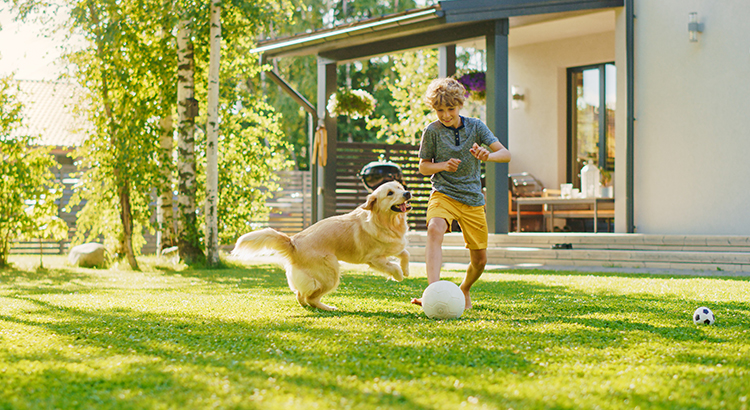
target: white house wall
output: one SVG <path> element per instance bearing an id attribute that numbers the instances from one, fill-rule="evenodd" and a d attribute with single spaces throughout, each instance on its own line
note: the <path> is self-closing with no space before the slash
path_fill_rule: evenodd
<path id="1" fill-rule="evenodd" d="M 615 61 L 615 31 L 518 46 L 509 48 L 509 85 L 522 87 L 526 98 L 519 109 L 511 109 L 509 113 L 509 148 L 513 158 L 509 165 L 509 173 L 528 172 L 538 178 L 546 187 L 559 189 L 559 184 L 566 182 L 566 154 L 567 134 L 566 123 L 566 68 Z M 508 36 L 512 43 L 513 29 Z M 614 13 L 605 16 L 614 18 Z"/>
<path id="2" fill-rule="evenodd" d="M 638 233 L 745 235 L 750 234 L 750 191 L 747 187 L 750 176 L 750 34 L 748 23 L 750 15 L 750 0 L 707 1 L 691 0 L 636 0 L 635 43 L 635 134 L 634 223 Z M 521 148 L 540 149 L 522 140 L 523 133 L 536 131 L 532 127 L 511 123 L 514 161 L 521 156 L 520 165 L 526 166 L 531 160 Z M 697 44 L 688 40 L 688 15 L 695 11 L 704 28 Z M 625 12 L 617 15 L 618 63 L 623 56 Z M 618 165 L 622 165 L 625 133 L 618 123 Z M 624 99 L 618 95 L 618 121 L 624 120 Z M 616 183 L 624 181 L 622 173 L 618 171 Z M 616 194 L 624 193 L 623 187 L 618 187 Z M 550 177 L 549 170 L 545 169 L 544 176 Z M 624 90 L 621 80 L 618 92 Z M 518 71 L 514 65 L 510 75 Z"/>

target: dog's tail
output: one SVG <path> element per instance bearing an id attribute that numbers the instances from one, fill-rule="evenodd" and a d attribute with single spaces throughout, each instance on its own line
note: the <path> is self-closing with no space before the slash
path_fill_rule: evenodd
<path id="1" fill-rule="evenodd" d="M 241 236 L 237 241 L 231 254 L 234 256 L 250 256 L 262 254 L 265 250 L 269 250 L 288 260 L 293 251 L 294 247 L 290 237 L 283 233 L 270 228 L 260 230 L 248 233 Z"/>

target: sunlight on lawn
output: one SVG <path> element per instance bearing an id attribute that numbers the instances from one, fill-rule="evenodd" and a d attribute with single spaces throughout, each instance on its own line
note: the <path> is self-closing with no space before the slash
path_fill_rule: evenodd
<path id="1" fill-rule="evenodd" d="M 475 307 L 455 321 L 430 321 L 410 300 L 427 286 L 423 268 L 416 264 L 409 279 L 397 283 L 360 266 L 345 266 L 339 290 L 323 298 L 341 309 L 335 313 L 299 308 L 280 267 L 266 264 L 252 266 L 230 262 L 226 269 L 194 270 L 153 258 L 143 258 L 141 273 L 115 267 L 105 270 L 73 268 L 61 257 L 44 257 L 44 269 L 38 269 L 39 257 L 14 256 L 14 268 L 0 272 L 0 402 L 11 408 L 217 408 L 280 409 L 294 408 L 419 409 L 674 408 L 747 409 L 750 378 L 750 346 L 748 339 L 750 281 L 746 278 L 683 277 L 520 270 L 486 272 L 474 289 Z M 709 305 L 718 316 L 715 326 L 695 326 L 690 319 L 694 308 Z M 444 272 L 443 278 L 459 283 L 463 271 Z"/>

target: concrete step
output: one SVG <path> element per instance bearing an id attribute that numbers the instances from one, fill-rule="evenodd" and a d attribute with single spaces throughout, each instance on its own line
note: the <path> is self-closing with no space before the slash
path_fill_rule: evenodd
<path id="1" fill-rule="evenodd" d="M 697 236 L 618 234 L 523 234 L 491 235 L 488 248 L 488 264 L 522 267 L 547 266 L 590 266 L 635 268 L 711 270 L 738 272 L 750 272 L 750 237 L 738 236 Z M 443 262 L 448 263 L 466 263 L 469 259 L 469 251 L 464 248 L 463 237 L 459 234 L 446 234 L 443 243 Z M 412 261 L 423 262 L 426 232 L 414 232 L 409 234 L 409 250 Z M 570 244 L 571 249 L 553 249 L 554 244 Z"/>

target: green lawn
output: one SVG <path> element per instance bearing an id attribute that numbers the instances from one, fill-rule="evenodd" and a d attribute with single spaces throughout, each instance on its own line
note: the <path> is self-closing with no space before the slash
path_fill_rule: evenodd
<path id="1" fill-rule="evenodd" d="M 487 272 L 474 288 L 474 308 L 455 321 L 428 320 L 418 307 L 407 303 L 427 286 L 424 272 L 418 270 L 401 284 L 365 270 L 347 271 L 337 292 L 323 299 L 341 310 L 331 313 L 299 308 L 279 267 L 265 265 L 196 271 L 146 258 L 139 261 L 145 271 L 80 269 L 66 266 L 62 257 L 44 257 L 45 270 L 37 269 L 39 257 L 11 257 L 16 268 L 0 272 L 0 409 L 94 408 L 109 409 L 193 409 L 216 408 L 278 409 L 316 409 L 748 409 L 750 397 L 750 278 L 714 278 L 520 270 Z M 695 326 L 690 319 L 694 308 L 711 306 L 719 321 L 713 326 Z M 445 272 L 443 277 L 459 283 L 461 272 Z"/>

